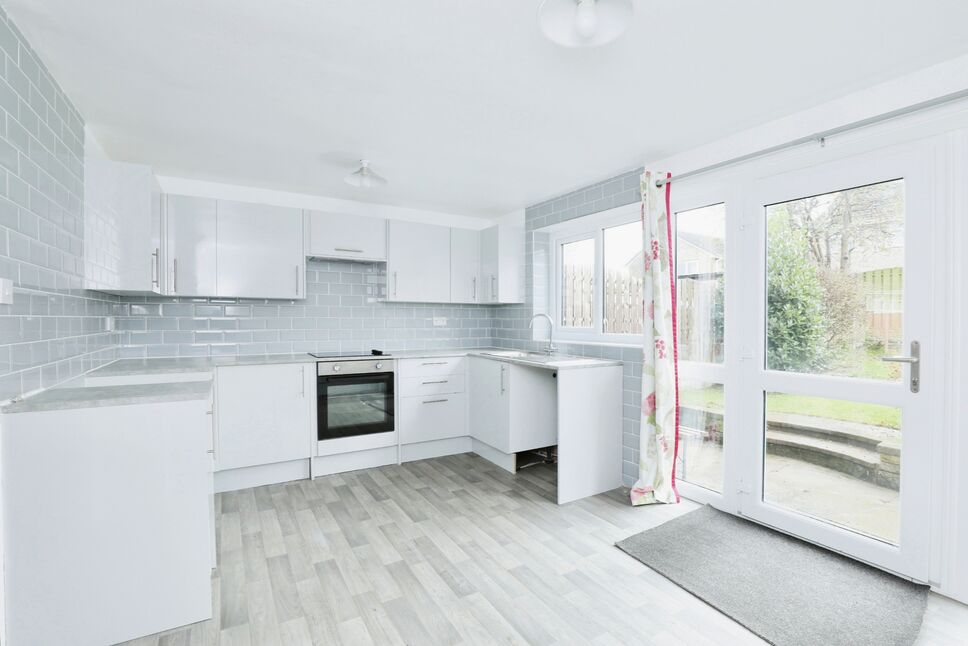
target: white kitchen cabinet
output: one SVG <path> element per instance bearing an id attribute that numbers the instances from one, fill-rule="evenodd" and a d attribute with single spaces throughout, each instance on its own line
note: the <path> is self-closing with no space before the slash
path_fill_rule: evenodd
<path id="1" fill-rule="evenodd" d="M 387 224 L 384 218 L 345 215 L 318 211 L 307 211 L 306 255 L 313 257 L 357 260 L 373 262 L 387 261 Z"/>
<path id="2" fill-rule="evenodd" d="M 511 222 L 493 226 L 480 232 L 481 246 L 480 250 L 481 280 L 480 303 L 516 303 L 523 302 L 524 291 L 523 282 L 524 256 L 524 232 L 523 223 Z"/>
<path id="3" fill-rule="evenodd" d="M 450 228 L 421 223 L 392 220 L 388 222 L 387 300 L 402 302 L 424 302 L 447 303 L 450 298 Z"/>
<path id="4" fill-rule="evenodd" d="M 467 412 L 465 393 L 450 393 L 401 398 L 398 415 L 401 444 L 409 444 L 467 436 L 466 418 Z"/>
<path id="5" fill-rule="evenodd" d="M 212 295 L 223 297 L 270 298 L 287 299 L 305 298 L 304 276 L 305 272 L 305 257 L 303 245 L 303 223 L 301 209 L 219 200 L 217 204 L 217 229 L 216 246 L 217 268 L 216 290 Z"/>
<path id="6" fill-rule="evenodd" d="M 85 287 L 111 293 L 163 293 L 164 287 L 161 235 L 162 192 L 150 168 L 146 165 L 117 162 L 94 156 L 86 156 L 85 161 L 85 229 L 84 233 Z"/>
<path id="7" fill-rule="evenodd" d="M 478 303 L 480 294 L 481 246 L 480 232 L 474 230 L 451 228 L 450 233 L 450 252 L 451 272 L 450 303 Z"/>
<path id="8" fill-rule="evenodd" d="M 219 471 L 304 459 L 310 458 L 316 435 L 315 420 L 315 363 L 218 367 L 216 375 L 216 410 L 217 438 L 216 459 Z"/>
<path id="9" fill-rule="evenodd" d="M 468 357 L 469 426 L 472 437 L 506 454 L 510 454 L 555 445 L 557 441 L 557 399 L 556 372 L 543 368 L 531 367 L 478 357 Z"/>
<path id="10" fill-rule="evenodd" d="M 209 447 L 210 403 L 209 398 L 3 414 L 4 573 L 6 620 L 4 643 L 34 645 L 114 644 L 211 618 L 212 614 Z"/>
<path id="11" fill-rule="evenodd" d="M 217 214 L 216 199 L 175 195 L 168 195 L 166 199 L 166 257 L 168 269 L 168 294 L 174 296 L 217 296 Z"/>

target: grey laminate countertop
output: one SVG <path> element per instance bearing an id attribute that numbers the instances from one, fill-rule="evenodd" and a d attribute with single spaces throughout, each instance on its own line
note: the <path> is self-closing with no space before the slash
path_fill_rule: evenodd
<path id="1" fill-rule="evenodd" d="M 209 357 L 187 357 L 120 359 L 88 373 L 88 377 L 106 377 L 172 373 L 209 372 L 218 367 L 229 366 L 244 366 L 301 363 L 314 363 L 318 360 L 305 353 L 292 354 L 248 355 Z M 557 355 L 549 358 L 537 353 L 522 357 L 498 356 L 490 352 L 515 352 L 500 348 L 454 348 L 444 349 L 389 351 L 388 358 L 403 359 L 466 356 L 482 356 L 490 359 L 555 370 L 574 368 L 584 368 L 622 364 L 617 360 Z"/>
<path id="2" fill-rule="evenodd" d="M 193 381 L 189 382 L 88 387 L 52 388 L 3 407 L 1 412 L 5 414 L 72 409 L 198 400 L 208 398 L 212 387 L 211 381 Z"/>

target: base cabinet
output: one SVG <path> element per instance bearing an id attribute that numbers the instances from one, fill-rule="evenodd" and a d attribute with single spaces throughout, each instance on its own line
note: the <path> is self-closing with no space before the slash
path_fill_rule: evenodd
<path id="1" fill-rule="evenodd" d="M 471 436 L 505 454 L 509 454 L 557 445 L 557 373 L 550 370 L 473 357 L 468 357 L 469 424 Z"/>
<path id="2" fill-rule="evenodd" d="M 403 444 L 431 441 L 463 436 L 467 435 L 466 420 L 466 401 L 464 393 L 401 398 L 400 409 L 398 415 L 401 433 L 400 438 Z"/>
<path id="3" fill-rule="evenodd" d="M 218 367 L 216 375 L 217 464 L 220 471 L 310 458 L 312 451 L 316 427 L 315 364 L 281 364 L 269 365 Z"/>

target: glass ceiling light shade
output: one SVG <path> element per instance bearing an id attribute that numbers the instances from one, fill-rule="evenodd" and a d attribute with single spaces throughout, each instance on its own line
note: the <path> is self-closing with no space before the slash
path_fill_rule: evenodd
<path id="1" fill-rule="evenodd" d="M 383 186 L 388 183 L 387 179 L 381 176 L 372 170 L 369 165 L 369 160 L 360 160 L 360 168 L 346 176 L 343 180 L 349 185 L 362 188 L 370 188 Z"/>
<path id="2" fill-rule="evenodd" d="M 624 32 L 631 20 L 633 12 L 632 0 L 543 0 L 539 8 L 538 19 L 540 29 L 545 36 L 554 43 L 568 47 L 593 47 L 606 44 L 616 39 Z"/>

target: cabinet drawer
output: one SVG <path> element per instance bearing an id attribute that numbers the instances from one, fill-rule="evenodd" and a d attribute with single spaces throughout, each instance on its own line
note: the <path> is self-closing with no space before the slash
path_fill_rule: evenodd
<path id="1" fill-rule="evenodd" d="M 412 443 L 443 439 L 467 435 L 466 422 L 466 404 L 465 395 L 461 394 L 435 395 L 424 397 L 409 397 L 401 399 L 399 415 L 401 439 L 401 443 Z"/>
<path id="2" fill-rule="evenodd" d="M 465 364 L 465 357 L 433 357 L 418 359 L 408 359 L 400 360 L 398 364 L 398 372 L 402 378 L 464 374 Z"/>
<path id="3" fill-rule="evenodd" d="M 400 379 L 400 396 L 405 397 L 422 396 L 440 394 L 463 393 L 465 389 L 465 378 L 462 374 L 428 376 L 422 377 L 408 377 Z"/>

